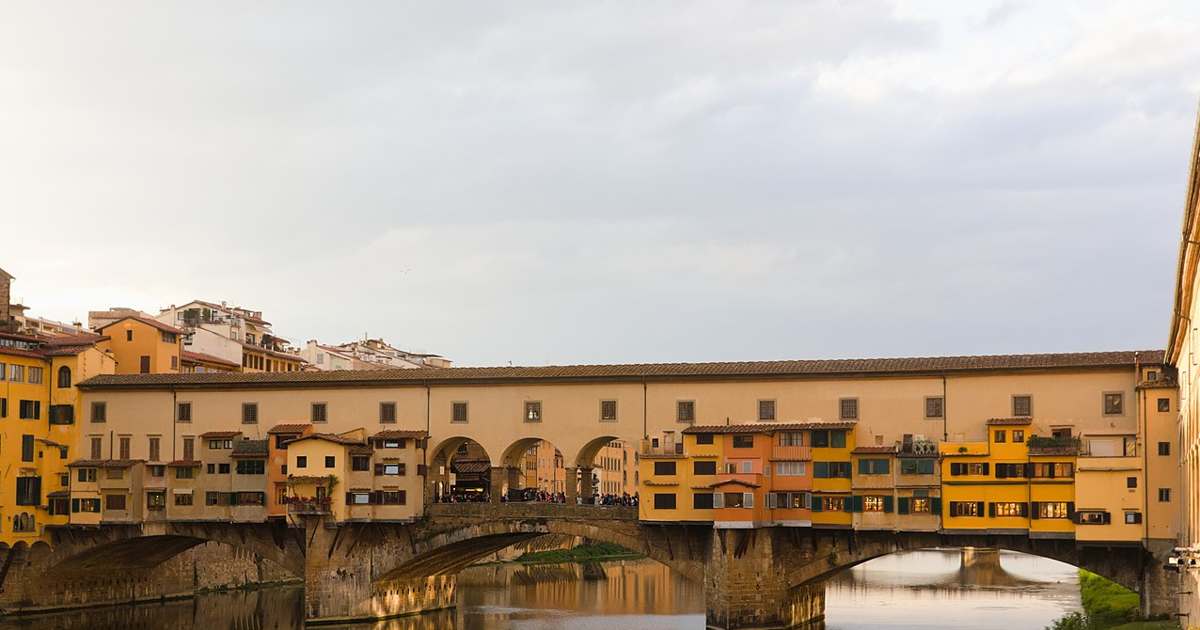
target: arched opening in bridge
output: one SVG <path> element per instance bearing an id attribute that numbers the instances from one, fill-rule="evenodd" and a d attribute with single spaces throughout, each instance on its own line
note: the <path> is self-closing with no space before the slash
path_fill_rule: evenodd
<path id="1" fill-rule="evenodd" d="M 498 464 L 503 476 L 500 481 L 503 500 L 511 502 L 524 502 L 535 501 L 549 503 L 566 503 L 569 495 L 568 488 L 577 484 L 574 468 L 567 468 L 563 453 L 549 441 L 536 437 L 527 437 L 516 440 L 505 449 Z"/>
<path id="2" fill-rule="evenodd" d="M 438 503 L 461 502 L 485 502 L 489 500 L 492 486 L 493 465 L 491 457 L 479 443 L 469 438 L 460 436 L 446 439 L 441 442 L 431 456 L 429 470 L 429 492 L 432 501 Z"/>
<path id="3" fill-rule="evenodd" d="M 605 505 L 636 505 L 637 489 L 639 480 L 634 445 L 616 436 L 604 435 L 588 441 L 575 456 L 574 466 L 578 470 L 579 494 L 583 503 L 593 503 Z"/>

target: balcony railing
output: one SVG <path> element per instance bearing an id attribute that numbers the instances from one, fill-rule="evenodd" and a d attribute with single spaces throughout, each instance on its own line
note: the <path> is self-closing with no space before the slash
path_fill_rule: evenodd
<path id="1" fill-rule="evenodd" d="M 297 514 L 327 514 L 331 512 L 331 497 L 312 498 L 296 497 L 286 497 L 284 502 L 287 506 L 290 513 Z"/>
<path id="2" fill-rule="evenodd" d="M 643 442 L 639 453 L 644 456 L 675 457 L 680 457 L 684 455 L 683 442 L 661 443 L 658 445 L 648 442 Z"/>
<path id="3" fill-rule="evenodd" d="M 1033 455 L 1078 455 L 1082 450 L 1082 440 L 1077 437 L 1049 437 L 1029 436 L 1027 443 L 1029 453 Z"/>

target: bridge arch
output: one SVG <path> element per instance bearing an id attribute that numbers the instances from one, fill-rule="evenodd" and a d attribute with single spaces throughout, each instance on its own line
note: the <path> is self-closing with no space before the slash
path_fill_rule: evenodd
<path id="1" fill-rule="evenodd" d="M 435 502 L 448 501 L 454 495 L 455 500 L 481 498 L 487 494 L 489 490 L 491 472 L 495 464 L 495 459 L 484 446 L 472 438 L 462 435 L 458 435 L 442 439 L 430 452 L 429 459 L 430 465 L 427 480 L 427 489 L 430 500 Z"/>

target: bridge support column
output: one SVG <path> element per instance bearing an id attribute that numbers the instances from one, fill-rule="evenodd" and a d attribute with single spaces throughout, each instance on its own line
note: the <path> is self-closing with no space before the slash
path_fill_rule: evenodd
<path id="1" fill-rule="evenodd" d="M 787 545 L 781 545 L 777 554 L 774 528 L 756 529 L 718 530 L 714 532 L 705 578 L 706 622 L 709 627 L 730 630 L 742 628 L 788 628 L 823 619 L 824 614 L 824 584 L 819 582 L 789 589 L 783 563 L 788 554 Z"/>
<path id="2" fill-rule="evenodd" d="M 564 492 L 567 505 L 574 505 L 577 503 L 578 489 L 578 469 L 575 467 L 565 467 L 565 488 Z"/>
<path id="3" fill-rule="evenodd" d="M 594 491 L 593 468 L 580 466 L 578 469 L 580 473 L 580 494 L 585 505 L 593 503 Z"/>
<path id="4" fill-rule="evenodd" d="M 489 484 L 490 486 L 489 491 L 491 503 L 500 503 L 502 498 L 507 480 L 507 467 L 493 467 L 490 469 Z"/>
<path id="5" fill-rule="evenodd" d="M 1149 618 L 1166 615 L 1174 615 L 1178 610 L 1178 593 L 1181 589 L 1181 580 L 1179 574 L 1166 571 L 1164 566 L 1173 549 L 1173 542 L 1158 543 L 1152 542 L 1144 555 L 1144 560 L 1138 585 L 1142 616 Z"/>

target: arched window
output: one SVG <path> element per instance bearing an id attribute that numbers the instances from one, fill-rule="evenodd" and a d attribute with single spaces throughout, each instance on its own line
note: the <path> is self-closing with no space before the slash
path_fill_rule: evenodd
<path id="1" fill-rule="evenodd" d="M 61 366 L 58 371 L 57 378 L 57 386 L 60 388 L 67 388 L 71 387 L 71 371 L 69 367 L 65 366 Z"/>

